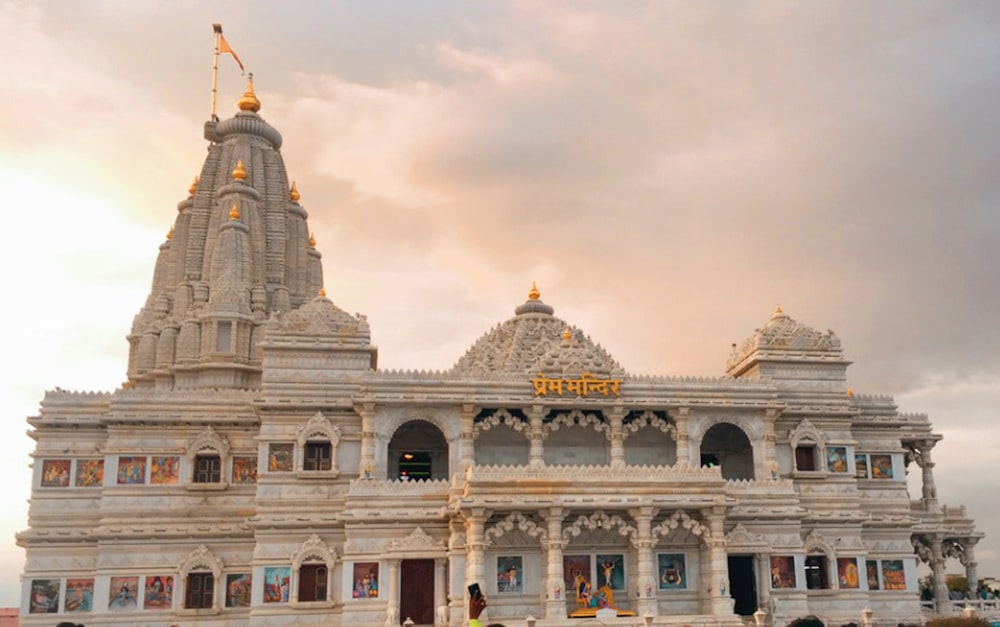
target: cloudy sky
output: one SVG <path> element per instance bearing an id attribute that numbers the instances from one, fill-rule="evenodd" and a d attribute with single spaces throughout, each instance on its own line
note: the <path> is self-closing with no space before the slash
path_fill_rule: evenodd
<path id="1" fill-rule="evenodd" d="M 486 329 L 510 316 L 535 280 L 557 315 L 584 329 L 634 374 L 721 375 L 730 348 L 766 322 L 777 304 L 800 322 L 837 332 L 851 361 L 850 383 L 857 392 L 894 394 L 902 411 L 927 412 L 944 439 L 934 451 L 939 492 L 945 504 L 966 504 L 988 537 L 977 549 L 981 575 L 1000 576 L 1000 501 L 996 497 L 1000 434 L 1000 301 L 1000 7 L 997 3 L 603 2 L 546 3 L 390 2 L 0 2 L 0 181 L 7 221 L 0 233 L 0 260 L 5 268 L 6 370 L 0 393 L 0 471 L 6 477 L 0 531 L 0 605 L 17 605 L 16 575 L 24 562 L 12 534 L 25 527 L 31 448 L 25 417 L 35 414 L 45 389 L 112 390 L 124 379 L 129 325 L 148 293 L 155 255 L 206 153 L 201 128 L 210 108 L 212 23 L 218 21 L 254 78 L 264 117 L 285 136 L 284 159 L 302 194 L 324 260 L 326 291 L 338 306 L 368 315 L 383 368 L 449 368 Z M 220 116 L 229 117 L 245 84 L 233 60 L 220 59 Z"/>

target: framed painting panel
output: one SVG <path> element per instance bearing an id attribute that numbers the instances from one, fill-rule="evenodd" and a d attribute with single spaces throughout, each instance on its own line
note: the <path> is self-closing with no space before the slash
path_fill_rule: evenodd
<path id="1" fill-rule="evenodd" d="M 233 608 L 246 607 L 250 607 L 251 603 L 252 579 L 252 574 L 246 573 L 233 573 L 227 574 L 226 583 L 226 607 Z"/>
<path id="2" fill-rule="evenodd" d="M 796 576 L 793 556 L 770 556 L 771 580 L 771 588 L 776 589 L 796 588 Z"/>
<path id="3" fill-rule="evenodd" d="M 153 456 L 150 466 L 150 483 L 153 485 L 171 485 L 179 483 L 179 472 L 180 458 L 177 456 Z"/>
<path id="4" fill-rule="evenodd" d="M 64 609 L 65 612 L 91 612 L 93 605 L 93 601 L 94 579 L 90 578 L 84 579 L 67 579 Z"/>
<path id="5" fill-rule="evenodd" d="M 264 570 L 264 578 L 263 603 L 284 603 L 289 601 L 290 573 L 290 567 L 266 567 Z"/>
<path id="6" fill-rule="evenodd" d="M 868 456 L 865 454 L 855 454 L 855 476 L 859 479 L 868 479 Z"/>
<path id="7" fill-rule="evenodd" d="M 675 553 L 663 554 L 658 554 L 658 568 L 659 590 L 666 590 L 687 589 L 686 559 L 684 554 Z"/>
<path id="8" fill-rule="evenodd" d="M 857 558 L 837 558 L 837 568 L 839 587 L 842 589 L 858 589 L 860 582 L 860 576 L 857 564 Z"/>
<path id="9" fill-rule="evenodd" d="M 607 586 L 613 590 L 625 590 L 624 558 L 622 554 L 602 555 L 598 554 L 596 558 L 598 581 L 596 588 Z"/>
<path id="10" fill-rule="evenodd" d="M 67 459 L 60 459 L 58 460 L 43 460 L 42 467 L 41 487 L 68 487 L 70 484 L 70 474 L 71 460 Z"/>
<path id="11" fill-rule="evenodd" d="M 293 471 L 294 457 L 294 443 L 270 443 L 268 446 L 268 472 L 289 472 Z"/>
<path id="12" fill-rule="evenodd" d="M 233 456 L 231 484 L 253 484 L 257 482 L 257 458 L 254 456 Z"/>
<path id="13" fill-rule="evenodd" d="M 866 572 L 868 587 L 869 590 L 880 590 L 880 580 L 878 570 L 878 564 L 876 560 L 866 560 Z"/>
<path id="14" fill-rule="evenodd" d="M 870 456 L 871 462 L 871 473 L 872 479 L 893 479 L 893 474 L 892 458 L 891 455 L 873 455 Z"/>
<path id="15" fill-rule="evenodd" d="M 352 598 L 378 598 L 379 594 L 379 562 L 355 562 L 353 566 L 353 585 Z"/>
<path id="16" fill-rule="evenodd" d="M 140 484 L 145 484 L 145 479 L 147 458 L 144 456 L 118 456 L 118 463 L 117 482 L 119 485 Z"/>
<path id="17" fill-rule="evenodd" d="M 882 563 L 882 581 L 884 590 L 906 590 L 905 574 L 902 560 L 884 560 Z"/>
<path id="18" fill-rule="evenodd" d="M 75 478 L 74 487 L 100 487 L 103 485 L 104 471 L 104 459 L 78 459 Z"/>
<path id="19" fill-rule="evenodd" d="M 847 451 L 846 447 L 836 446 L 827 446 L 827 464 L 829 472 L 842 473 L 848 472 Z"/>
<path id="20" fill-rule="evenodd" d="M 586 592 L 588 592 L 592 584 L 591 571 L 591 559 L 590 555 L 563 555 L 564 577 L 566 585 L 567 598 L 574 599 L 578 599 Z"/>
<path id="21" fill-rule="evenodd" d="M 108 611 L 113 612 L 128 612 L 135 611 L 138 607 L 138 595 L 139 579 L 136 575 L 131 577 L 111 577 L 110 581 Z"/>
<path id="22" fill-rule="evenodd" d="M 144 601 L 143 609 L 148 610 L 172 609 L 172 596 L 174 584 L 174 580 L 173 576 L 148 576 L 145 578 Z"/>
<path id="23" fill-rule="evenodd" d="M 522 556 L 498 556 L 497 561 L 496 573 L 497 589 L 499 593 L 519 594 L 523 594 L 523 560 Z"/>
<path id="24" fill-rule="evenodd" d="M 59 610 L 60 579 L 33 579 L 31 585 L 31 593 L 29 609 L 29 614 L 36 614 L 57 613 Z"/>

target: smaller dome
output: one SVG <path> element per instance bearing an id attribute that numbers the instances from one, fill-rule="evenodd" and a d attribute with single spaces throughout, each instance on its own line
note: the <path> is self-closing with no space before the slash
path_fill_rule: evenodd
<path id="1" fill-rule="evenodd" d="M 268 333 L 276 332 L 280 334 L 308 334 L 313 335 L 347 337 L 366 342 L 370 341 L 370 330 L 366 321 L 351 315 L 338 307 L 329 299 L 323 295 L 318 295 L 307 303 L 278 317 L 275 321 L 268 324 Z"/>
<path id="2" fill-rule="evenodd" d="M 540 300 L 540 293 L 533 281 L 528 297 L 528 300 L 523 304 L 515 308 L 515 314 L 519 315 L 535 313 L 539 314 L 554 315 L 554 308 L 544 303 Z"/>

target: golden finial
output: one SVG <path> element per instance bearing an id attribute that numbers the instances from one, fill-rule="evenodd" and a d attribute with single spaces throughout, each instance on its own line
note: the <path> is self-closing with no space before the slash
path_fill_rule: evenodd
<path id="1" fill-rule="evenodd" d="M 566 340 L 571 340 L 572 338 L 572 333 L 569 327 L 567 327 L 564 332 L 563 337 Z"/>
<path id="2" fill-rule="evenodd" d="M 854 393 L 852 388 L 849 387 L 847 390 L 847 396 L 851 398 L 855 397 L 854 396 Z"/>
<path id="3" fill-rule="evenodd" d="M 309 244 L 311 248 L 315 248 L 316 246 L 316 240 L 314 234 L 315 233 L 310 233 Z"/>
<path id="4" fill-rule="evenodd" d="M 775 315 L 780 315 L 783 313 L 781 307 L 779 306 L 777 306 L 775 310 Z"/>
<path id="5" fill-rule="evenodd" d="M 535 282 L 533 280 L 531 289 L 528 296 L 530 300 L 538 300 L 540 297 L 540 293 L 536 286 Z"/>
<path id="6" fill-rule="evenodd" d="M 242 160 L 240 159 L 237 164 L 236 168 L 232 172 L 232 179 L 242 181 L 246 179 L 247 173 L 244 167 Z"/>
<path id="7" fill-rule="evenodd" d="M 171 226 L 166 236 L 166 238 L 168 241 L 172 240 L 174 233 L 174 228 Z"/>
<path id="8" fill-rule="evenodd" d="M 240 213 L 238 207 L 236 203 L 234 203 L 230 212 L 229 216 L 231 220 L 236 220 L 240 218 Z"/>
<path id="9" fill-rule="evenodd" d="M 242 111 L 250 111 L 255 112 L 259 111 L 261 104 L 255 94 L 252 77 L 248 81 L 247 87 L 245 92 L 238 101 L 238 108 Z"/>
<path id="10" fill-rule="evenodd" d="M 196 176 L 193 181 L 188 191 L 190 196 L 194 196 L 197 190 L 200 180 L 198 176 Z"/>
<path id="11" fill-rule="evenodd" d="M 290 193 L 290 199 L 295 202 L 298 202 L 300 199 L 300 194 L 297 188 L 295 180 L 293 181 L 291 186 Z"/>
<path id="12" fill-rule="evenodd" d="M 321 288 L 318 293 L 318 296 L 322 297 L 326 297 L 326 294 L 325 289 Z"/>

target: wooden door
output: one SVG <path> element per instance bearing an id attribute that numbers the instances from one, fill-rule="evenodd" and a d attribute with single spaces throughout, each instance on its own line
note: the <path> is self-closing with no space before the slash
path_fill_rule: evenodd
<path id="1" fill-rule="evenodd" d="M 402 560 L 401 565 L 400 600 L 400 625 L 409 617 L 416 625 L 434 625 L 434 559 L 429 559 Z"/>

